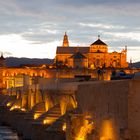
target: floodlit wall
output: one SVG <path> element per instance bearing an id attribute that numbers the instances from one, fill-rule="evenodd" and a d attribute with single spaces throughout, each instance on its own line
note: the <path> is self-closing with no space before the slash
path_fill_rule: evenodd
<path id="1" fill-rule="evenodd" d="M 127 114 L 127 97 L 129 90 L 129 80 L 127 81 L 120 81 L 100 82 L 96 82 L 88 84 L 83 85 L 79 85 L 76 95 L 76 100 L 77 98 L 78 105 L 81 109 L 83 113 L 86 113 L 91 115 L 94 122 L 95 128 L 95 129 L 92 135 L 98 139 L 109 139 L 118 140 L 127 127 Z"/>

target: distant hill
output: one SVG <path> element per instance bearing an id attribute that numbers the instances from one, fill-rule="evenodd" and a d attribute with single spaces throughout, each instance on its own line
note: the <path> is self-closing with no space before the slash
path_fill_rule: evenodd
<path id="1" fill-rule="evenodd" d="M 140 62 L 136 62 L 132 64 L 132 67 L 139 68 L 140 68 Z"/>
<path id="2" fill-rule="evenodd" d="M 7 57 L 6 60 L 6 66 L 9 67 L 19 67 L 20 65 L 31 64 L 39 65 L 42 64 L 52 64 L 54 60 L 53 59 L 49 59 L 45 58 L 47 59 L 32 58 L 33 59 L 29 58 L 21 58 L 11 57 Z"/>
<path id="3" fill-rule="evenodd" d="M 32 58 L 23 58 L 11 57 L 7 57 L 6 60 L 6 66 L 11 67 L 20 67 L 18 66 L 29 64 L 30 65 L 31 64 L 35 65 L 46 64 L 53 64 L 54 60 L 55 59 L 50 59 L 46 58 L 44 59 L 34 58 L 30 59 Z M 140 68 L 140 62 L 136 62 L 132 64 L 132 67 L 139 68 Z"/>

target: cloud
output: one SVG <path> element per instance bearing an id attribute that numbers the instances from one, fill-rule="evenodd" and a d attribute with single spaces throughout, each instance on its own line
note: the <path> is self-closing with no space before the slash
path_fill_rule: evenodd
<path id="1" fill-rule="evenodd" d="M 140 42 L 140 32 L 124 32 L 126 33 L 122 32 L 117 32 L 113 33 L 109 32 L 105 32 L 104 34 L 111 35 L 113 37 L 121 39 L 125 39 L 129 40 L 127 39 L 136 41 Z"/>
<path id="2" fill-rule="evenodd" d="M 140 20 L 139 21 L 140 12 L 139 8 L 140 6 L 140 2 L 137 0 L 119 0 L 115 1 L 109 0 L 58 0 L 5 0 L 0 2 L 0 36 L 1 40 L 5 35 L 5 44 L 2 39 L 0 43 L 4 45 L 0 49 L 3 51 L 12 52 L 13 55 L 27 55 L 27 53 L 22 44 L 28 48 L 33 49 L 36 53 L 39 49 L 39 56 L 42 57 L 41 52 L 44 57 L 43 51 L 47 53 L 46 57 L 48 56 L 52 58 L 55 55 L 51 53 L 52 57 L 49 55 L 49 51 L 47 50 L 51 45 L 53 49 L 54 48 L 59 45 L 59 42 L 62 42 L 64 32 L 67 31 L 70 39 L 70 44 L 76 45 L 83 45 L 88 46 L 97 39 L 98 34 L 101 35 L 101 39 L 111 46 L 111 48 L 119 49 L 125 45 L 132 46 L 139 46 L 140 42 L 139 36 L 140 36 L 139 30 Z M 40 52 L 39 48 L 44 49 Z M 11 47 L 7 48 L 6 45 Z M 20 49 L 21 50 L 23 54 L 21 54 Z M 12 41 L 9 39 L 12 38 Z M 12 42 L 18 42 L 16 43 Z M 52 51 L 55 52 L 55 50 Z"/>
<path id="3" fill-rule="evenodd" d="M 76 5 L 92 5 L 99 4 L 103 4 L 116 3 L 114 4 L 119 3 L 136 3 L 134 2 L 139 3 L 139 0 L 122 0 L 124 1 L 120 0 L 115 1 L 109 0 L 75 0 L 77 1 L 73 0 L 68 1 L 70 0 L 65 1 L 67 0 L 59 0 L 59 2 L 59 3 L 67 5 L 65 4 L 69 5 L 67 4 Z M 51 0 L 54 1 L 57 3 L 58 3 L 58 1 L 56 0 Z"/>
<path id="4" fill-rule="evenodd" d="M 37 58 L 54 58 L 55 56 L 57 44 L 60 44 L 60 41 L 55 41 L 47 43 L 41 44 L 33 44 L 33 42 L 32 41 L 28 41 L 23 38 L 23 37 L 19 35 L 14 34 L 12 35 L 4 35 L 0 36 L 1 43 L 0 48 L 1 52 L 5 52 L 3 53 L 8 56 L 11 55 L 15 56 L 16 57 L 20 57 Z M 6 47 L 3 47 L 4 46 Z"/>
<path id="5" fill-rule="evenodd" d="M 120 26 L 116 25 L 117 26 L 113 25 L 108 25 L 110 24 L 106 25 L 108 24 L 94 23 L 79 23 L 80 26 L 94 28 L 107 29 L 124 29 L 125 27 L 124 26 Z"/>

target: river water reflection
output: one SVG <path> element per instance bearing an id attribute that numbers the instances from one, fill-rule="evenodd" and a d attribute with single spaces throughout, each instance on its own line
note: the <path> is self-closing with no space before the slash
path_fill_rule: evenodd
<path id="1" fill-rule="evenodd" d="M 18 137 L 17 133 L 13 131 L 10 127 L 6 126 L 0 126 L 0 140 L 22 140 L 22 139 Z"/>

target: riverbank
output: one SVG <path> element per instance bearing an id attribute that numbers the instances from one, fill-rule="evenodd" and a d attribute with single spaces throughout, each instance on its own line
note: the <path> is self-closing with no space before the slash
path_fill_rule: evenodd
<path id="1" fill-rule="evenodd" d="M 22 137 L 19 137 L 16 131 L 11 129 L 11 127 L 7 126 L 0 126 L 0 140 L 22 140 Z"/>
<path id="2" fill-rule="evenodd" d="M 31 109 L 31 111 L 26 111 L 19 109 L 17 109 L 11 110 L 11 107 L 6 104 L 10 101 L 10 97 L 6 95 L 2 95 L 1 93 L 0 98 L 0 125 L 5 126 L 9 126 L 15 132 L 16 132 L 20 139 L 3 139 L 6 140 L 46 140 L 47 137 L 47 140 L 65 140 L 65 132 L 61 130 L 59 131 L 55 130 L 53 131 L 51 130 L 49 125 L 45 125 L 41 122 L 37 121 L 34 117 L 34 113 Z"/>

